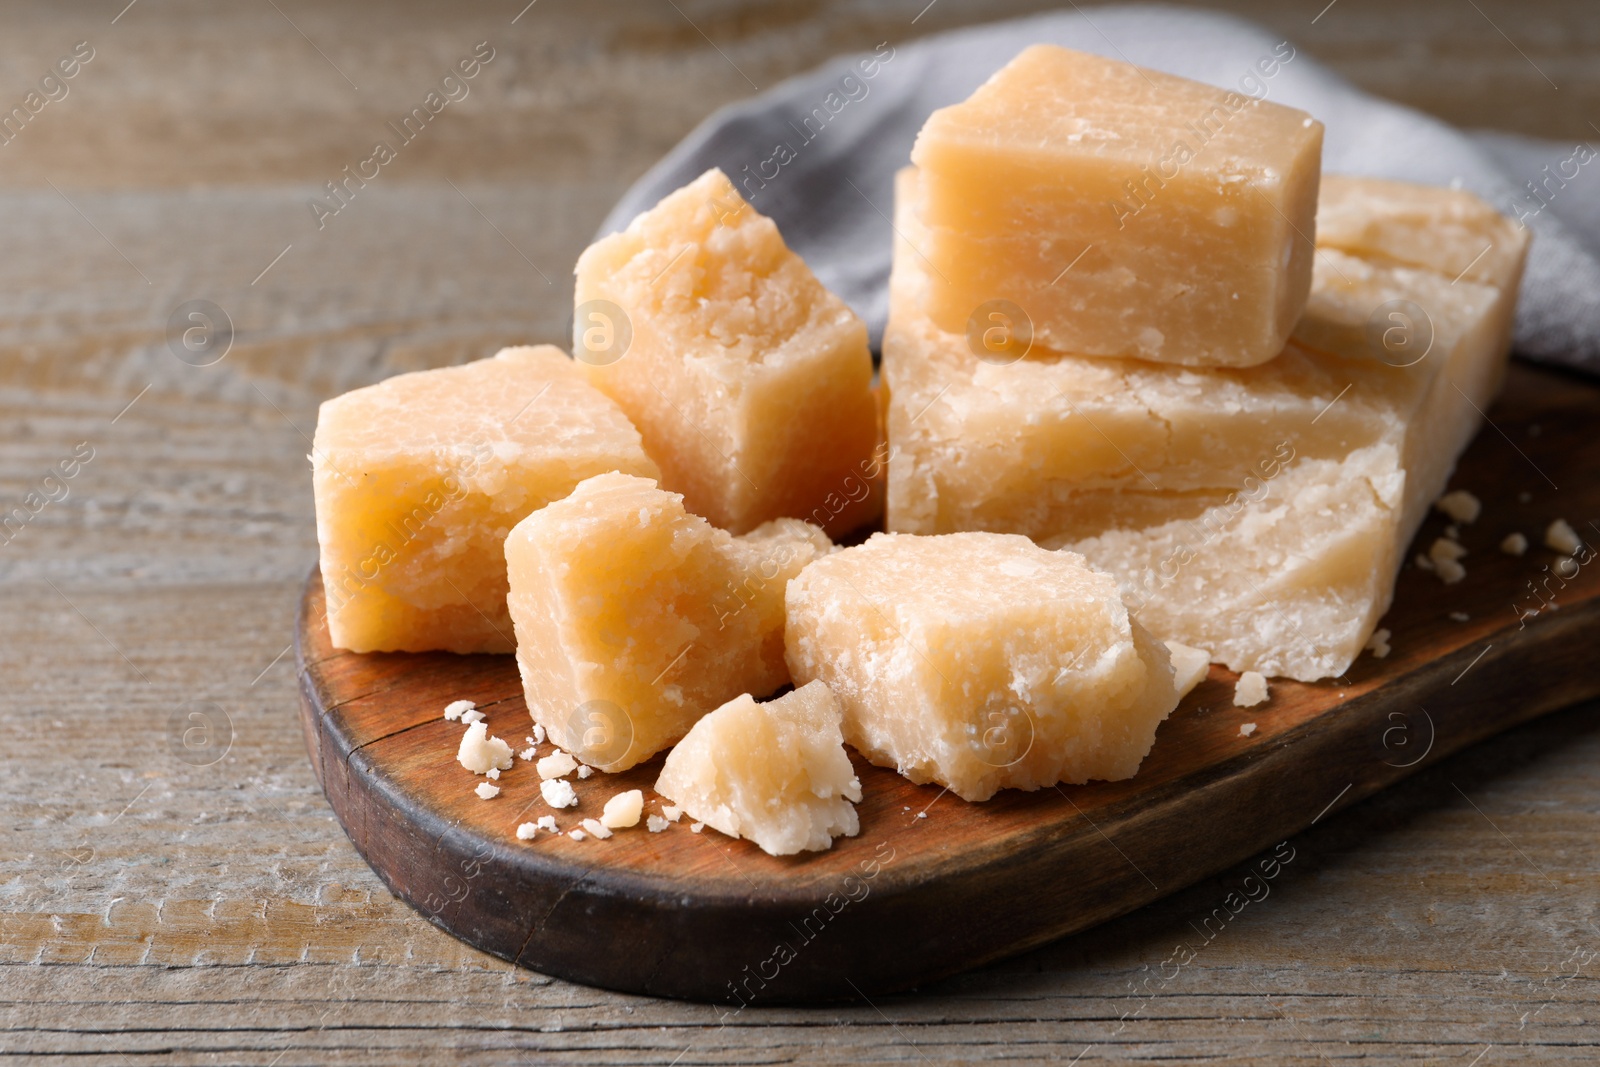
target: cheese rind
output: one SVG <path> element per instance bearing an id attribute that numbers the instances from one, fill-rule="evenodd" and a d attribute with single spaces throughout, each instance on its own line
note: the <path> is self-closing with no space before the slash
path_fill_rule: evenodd
<path id="1" fill-rule="evenodd" d="M 555 745 L 603 771 L 622 771 L 677 741 L 702 715 L 741 692 L 768 694 L 790 680 L 783 658 L 784 594 L 786 582 L 831 545 L 820 530 L 796 519 L 777 520 L 738 538 L 685 511 L 682 497 L 641 478 L 609 473 L 584 481 L 571 495 L 529 516 L 506 538 L 504 552 L 510 578 L 509 606 L 517 638 L 517 658 L 529 711 Z"/>
<path id="2" fill-rule="evenodd" d="M 861 788 L 844 748 L 840 728 L 842 709 L 831 690 L 814 681 L 772 701 L 758 704 L 746 693 L 701 718 L 667 757 L 655 789 L 694 818 L 730 836 L 749 839 L 773 856 L 828 849 L 836 836 L 856 836 L 860 824 L 853 803 L 862 800 Z"/>
<path id="3" fill-rule="evenodd" d="M 1309 291 L 1323 127 L 1302 112 L 1133 65 L 1051 45 L 1034 45 L 1020 54 L 963 102 L 934 112 L 918 135 L 911 157 L 926 180 L 920 216 L 927 238 L 917 246 L 930 271 L 928 312 L 942 330 L 963 334 L 977 310 L 1007 300 L 1031 323 L 1033 344 L 1057 351 L 1204 366 L 1251 366 L 1279 353 Z"/>
<path id="4" fill-rule="evenodd" d="M 966 533 L 932 537 L 880 534 L 812 563 L 789 584 L 785 638 L 790 671 L 798 684 L 821 679 L 844 706 L 844 737 L 874 763 L 894 768 L 916 783 L 938 782 L 967 800 L 985 800 L 1002 788 L 1036 789 L 1056 783 L 1131 777 L 1150 748 L 1157 727 L 1178 701 L 1168 651 L 1128 616 L 1111 576 L 1093 571 L 1074 553 L 1045 551 L 1019 535 Z"/>
<path id="5" fill-rule="evenodd" d="M 655 478 L 657 467 L 644 453 L 638 433 L 615 404 L 583 381 L 568 357 L 554 346 L 507 348 L 494 357 L 453 367 L 403 374 L 329 400 L 321 406 L 311 455 L 321 565 L 332 645 L 354 651 L 511 652 L 514 640 L 505 602 L 507 587 L 501 544 L 514 524 L 591 475 L 614 470 Z"/>
<path id="6" fill-rule="evenodd" d="M 590 381 L 622 406 L 642 432 L 646 448 L 661 466 L 663 488 L 682 493 L 690 510 L 737 534 L 781 515 L 809 519 L 837 535 L 876 518 L 881 500 L 870 491 L 878 416 L 865 325 L 784 243 L 774 223 L 748 205 L 720 170 L 711 170 L 586 250 L 577 262 L 575 349 Z M 591 331 L 622 347 L 619 337 L 602 329 L 620 312 L 630 336 L 624 350 L 586 358 Z"/>

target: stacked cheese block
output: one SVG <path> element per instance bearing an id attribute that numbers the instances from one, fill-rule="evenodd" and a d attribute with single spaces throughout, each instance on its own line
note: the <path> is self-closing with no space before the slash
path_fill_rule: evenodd
<path id="1" fill-rule="evenodd" d="M 1310 680 L 1342 673 L 1389 602 L 1397 560 L 1499 383 L 1526 241 L 1508 222 L 1465 193 L 1320 176 L 1321 127 L 1299 112 L 1060 48 L 1030 48 L 965 102 L 931 117 L 896 188 L 896 242 L 881 387 L 874 387 L 865 329 L 719 171 L 711 171 L 586 251 L 577 265 L 574 359 L 548 346 L 388 380 L 323 405 L 312 458 L 331 641 L 353 651 L 516 652 L 529 711 L 553 743 L 591 768 L 619 772 L 670 749 L 656 790 L 702 822 L 783 855 L 856 833 L 860 787 L 844 748 L 965 798 L 1134 775 L 1165 718 L 1215 659 L 1233 668 Z M 832 541 L 882 520 L 888 529 L 846 549 Z"/>
<path id="2" fill-rule="evenodd" d="M 1069 547 L 1115 575 L 1136 618 L 1160 637 L 1207 649 L 1227 667 L 1310 681 L 1343 673 L 1388 607 L 1401 555 L 1501 382 L 1527 236 L 1468 193 L 1330 176 L 1319 186 L 1320 127 L 1300 112 L 1055 47 L 1034 47 L 962 103 L 933 115 L 897 183 L 895 256 L 883 360 L 893 452 L 887 503 L 888 529 L 923 534 L 980 529 L 1025 534 L 1046 547 Z"/>

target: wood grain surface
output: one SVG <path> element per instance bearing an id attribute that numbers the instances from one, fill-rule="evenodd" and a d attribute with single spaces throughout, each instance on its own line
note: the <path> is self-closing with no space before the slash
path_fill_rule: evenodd
<path id="1" fill-rule="evenodd" d="M 0 544 L 0 1054 L 55 1063 L 649 1063 L 1106 1062 L 1592 1064 L 1600 1005 L 1600 707 L 1591 704 L 1543 718 L 1455 756 L 1291 839 L 1296 859 L 1194 959 L 1174 951 L 1257 864 L 1241 864 L 1107 925 L 908 994 L 825 1008 L 721 1008 L 596 991 L 510 967 L 439 932 L 386 890 L 341 833 L 306 761 L 288 635 L 316 548 L 305 452 L 321 399 L 398 371 L 477 357 L 508 340 L 561 341 L 568 317 L 570 263 L 620 191 L 708 111 L 841 51 L 1046 6 L 1042 3 L 735 2 L 396 4 L 38 2 L 0 10 L 0 90 L 9 109 L 79 40 L 97 50 L 70 88 L 0 152 L 0 492 L 7 511 L 37 491 L 45 503 Z M 1590 141 L 1600 117 L 1600 28 L 1588 0 L 1238 3 L 1219 6 L 1262 19 L 1363 85 L 1462 124 Z M 304 203 L 481 40 L 498 49 L 473 90 L 323 231 Z M 1498 422 L 1478 443 L 1529 459 L 1521 499 L 1490 500 L 1485 526 L 1468 530 L 1470 584 L 1492 558 L 1496 513 L 1597 522 L 1569 507 L 1571 485 L 1536 473 L 1557 461 L 1540 421 Z M 175 358 L 165 324 L 178 304 L 214 300 L 236 326 L 227 358 L 197 367 Z M 55 475 L 83 444 L 94 452 L 69 480 Z M 1530 700 L 1561 680 L 1528 675 Z M 1397 631 L 1396 656 L 1423 637 Z"/>

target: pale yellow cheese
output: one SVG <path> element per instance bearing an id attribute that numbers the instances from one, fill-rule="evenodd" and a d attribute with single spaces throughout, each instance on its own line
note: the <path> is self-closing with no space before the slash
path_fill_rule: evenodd
<path id="1" fill-rule="evenodd" d="M 515 627 L 517 659 L 529 711 L 553 744 L 601 770 L 622 771 L 677 741 L 703 714 L 741 693 L 769 694 L 788 681 L 783 644 L 785 584 L 830 544 L 819 529 L 796 519 L 775 520 L 743 537 L 734 536 L 685 511 L 681 496 L 658 489 L 651 480 L 614 473 L 585 480 L 568 496 L 519 522 L 504 542 L 504 557 L 510 576 L 509 609 Z"/>
<path id="2" fill-rule="evenodd" d="M 661 466 L 663 487 L 682 494 L 690 510 L 737 534 L 779 516 L 803 517 L 837 534 L 877 518 L 871 485 L 878 427 L 865 325 L 784 243 L 774 223 L 748 205 L 720 170 L 711 170 L 633 220 L 626 230 L 599 240 L 581 255 L 576 270 L 575 353 L 592 383 L 617 401 L 640 429 L 647 450 Z"/>
<path id="3" fill-rule="evenodd" d="M 1071 547 L 1118 576 L 1129 605 L 1153 633 L 1210 651 L 1230 667 L 1308 680 L 1341 674 L 1362 648 L 1389 601 L 1401 552 L 1440 490 L 1503 377 L 1526 237 L 1520 236 L 1502 271 L 1475 282 L 1439 269 L 1456 263 L 1449 255 L 1415 268 L 1324 249 L 1317 256 L 1313 291 L 1293 341 L 1278 358 L 1255 368 L 1202 370 L 1039 354 L 1003 366 L 975 358 L 959 336 L 938 329 L 922 311 L 929 270 L 910 247 L 918 239 L 915 174 L 901 176 L 896 226 L 906 238 L 896 251 L 882 373 L 891 390 L 889 433 L 892 450 L 887 510 L 889 529 L 923 533 L 984 529 L 1024 533 L 1046 545 Z M 1347 216 L 1363 204 L 1374 219 L 1362 231 L 1381 236 L 1383 213 L 1396 201 L 1386 182 L 1366 201 L 1346 182 L 1338 193 Z M 1441 214 L 1453 213 L 1460 194 L 1441 190 Z M 1427 198 L 1421 191 L 1403 201 L 1408 219 Z"/>
<path id="4" fill-rule="evenodd" d="M 862 800 L 862 791 L 842 742 L 840 704 L 826 685 L 814 681 L 770 702 L 758 703 L 746 693 L 702 717 L 668 755 L 655 789 L 694 819 L 733 837 L 749 839 L 773 856 L 828 849 L 836 836 L 856 836 L 860 824 L 853 803 Z"/>
<path id="5" fill-rule="evenodd" d="M 797 683 L 823 680 L 844 705 L 844 738 L 875 764 L 895 768 L 916 783 L 938 782 L 967 800 L 985 800 L 1002 788 L 1036 789 L 1064 782 L 1130 778 L 1153 743 L 1156 728 L 1179 700 L 1168 651 L 1128 615 L 1111 576 L 1091 570 L 1075 553 L 1046 551 L 1019 535 L 964 533 L 930 537 L 882 533 L 812 563 L 789 584 L 785 639 L 790 670 Z"/>
<path id="6" fill-rule="evenodd" d="M 452 367 L 400 375 L 327 401 L 320 410 L 311 456 L 318 533 L 331 639 L 335 647 L 357 651 L 511 652 L 514 645 L 506 604 L 507 580 L 501 545 L 510 529 L 530 512 L 566 495 L 583 479 L 612 469 L 653 478 L 658 470 L 642 449 L 639 434 L 615 404 L 585 382 L 559 348 L 544 346 L 506 349 L 494 357 Z"/>
<path id="7" fill-rule="evenodd" d="M 1251 366 L 1279 353 L 1309 293 L 1323 127 L 1300 111 L 1129 64 L 1050 45 L 1036 45 L 1025 50 L 962 103 L 934 112 L 918 136 L 911 158 L 923 173 L 922 240 L 916 245 L 930 275 L 927 311 L 940 328 L 958 334 L 1000 322 L 989 315 L 1005 300 L 1030 324 L 1033 344 L 1060 352 L 1126 357 L 1197 366 Z"/>

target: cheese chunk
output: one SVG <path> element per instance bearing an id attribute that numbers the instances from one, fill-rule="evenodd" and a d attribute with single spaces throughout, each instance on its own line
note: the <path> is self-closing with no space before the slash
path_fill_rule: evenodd
<path id="1" fill-rule="evenodd" d="M 796 519 L 777 520 L 738 538 L 685 511 L 682 498 L 645 479 L 614 473 L 588 479 L 565 498 L 531 515 L 512 530 L 503 549 L 510 576 L 509 604 L 517 639 L 517 658 L 529 711 L 554 744 L 592 766 L 609 771 L 624 770 L 677 741 L 705 713 L 742 692 L 766 695 L 789 681 L 783 646 L 785 584 L 804 566 L 832 546 L 818 529 Z"/>
<path id="2" fill-rule="evenodd" d="M 918 177 L 911 171 L 900 176 L 896 251 L 882 371 L 890 390 L 888 528 L 924 534 L 976 529 L 1023 533 L 1050 547 L 1069 547 L 1118 576 L 1128 605 L 1154 634 L 1211 651 L 1227 667 L 1307 680 L 1339 675 L 1351 664 L 1389 603 L 1400 558 L 1502 381 L 1526 237 L 1503 273 L 1481 283 L 1442 274 L 1443 258 L 1418 268 L 1364 259 L 1329 248 L 1318 253 L 1312 295 L 1292 341 L 1278 358 L 1254 368 L 1204 370 L 1070 356 L 1033 356 L 1002 366 L 973 357 L 962 337 L 939 329 L 923 311 L 930 270 L 916 253 Z M 1366 201 L 1375 213 L 1390 201 Z"/>
<path id="3" fill-rule="evenodd" d="M 795 682 L 825 681 L 844 706 L 844 737 L 874 763 L 893 768 L 916 783 L 937 782 L 969 801 L 985 800 L 1002 788 L 1036 789 L 1058 783 L 1131 777 L 1153 743 L 1156 728 L 1179 700 L 1168 651 L 1127 614 L 1112 577 L 1092 570 L 1074 553 L 1042 550 L 1024 537 L 986 532 L 927 537 L 883 533 L 813 563 L 789 584 L 785 644 Z"/>
<path id="4" fill-rule="evenodd" d="M 1032 344 L 1057 351 L 1201 366 L 1251 366 L 1280 352 L 1309 292 L 1323 128 L 1303 112 L 1121 62 L 1049 45 L 1030 46 L 962 103 L 933 112 L 917 138 L 911 158 L 925 176 L 921 216 L 927 238 L 917 246 L 931 273 L 927 311 L 942 330 L 979 336 L 1005 301 L 1031 328 Z"/>
<path id="5" fill-rule="evenodd" d="M 871 388 L 872 362 L 864 324 L 784 243 L 774 223 L 748 206 L 720 170 L 712 170 L 586 250 L 576 265 L 575 351 L 591 382 L 619 403 L 642 432 L 646 449 L 661 466 L 663 488 L 683 494 L 688 509 L 737 534 L 781 515 L 808 519 L 837 535 L 877 518 L 870 486 L 878 411 Z"/>
<path id="6" fill-rule="evenodd" d="M 757 703 L 748 695 L 740 695 L 702 718 L 668 755 L 655 789 L 695 819 L 728 835 L 748 839 L 773 856 L 828 849 L 836 836 L 856 836 L 860 827 L 853 803 L 862 800 L 861 788 L 842 743 L 840 704 L 827 686 L 814 681 L 770 702 Z"/>
<path id="7" fill-rule="evenodd" d="M 312 452 L 313 484 L 330 634 L 333 646 L 358 652 L 395 651 L 511 652 L 513 644 L 502 543 L 510 529 L 527 514 L 565 495 L 588 476 L 615 470 L 655 478 L 658 469 L 644 453 L 638 433 L 615 404 L 583 381 L 568 357 L 554 346 L 508 348 L 492 358 L 441 369 L 404 374 L 329 400 L 321 406 Z"/>

